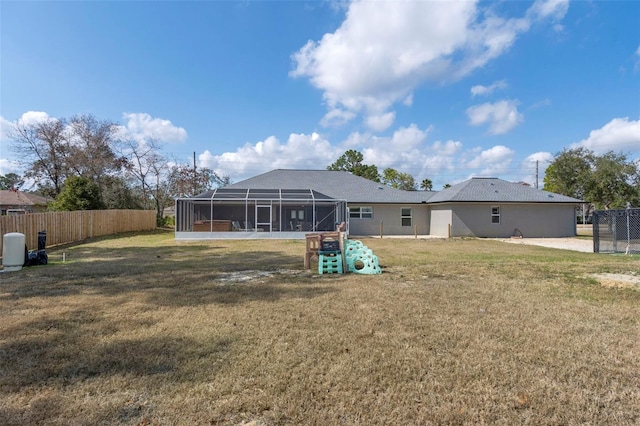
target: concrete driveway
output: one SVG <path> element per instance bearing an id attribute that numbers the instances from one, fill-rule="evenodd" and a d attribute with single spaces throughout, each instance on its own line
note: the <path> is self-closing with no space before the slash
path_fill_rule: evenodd
<path id="1" fill-rule="evenodd" d="M 576 251 L 593 253 L 593 239 L 575 238 L 505 238 L 503 239 L 496 239 L 496 240 L 508 243 L 534 245 L 560 249 L 572 250 Z"/>

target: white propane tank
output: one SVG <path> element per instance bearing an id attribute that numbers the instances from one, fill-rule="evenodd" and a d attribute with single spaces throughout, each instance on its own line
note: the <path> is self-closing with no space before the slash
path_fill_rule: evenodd
<path id="1" fill-rule="evenodd" d="M 25 259 L 25 235 L 21 233 L 8 233 L 3 236 L 3 247 L 2 254 L 4 271 L 17 271 L 21 270 Z"/>

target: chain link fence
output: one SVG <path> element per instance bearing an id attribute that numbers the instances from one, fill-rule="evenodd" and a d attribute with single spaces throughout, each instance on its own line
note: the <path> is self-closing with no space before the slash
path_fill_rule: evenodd
<path id="1" fill-rule="evenodd" d="M 628 209 L 610 210 L 602 210 L 593 212 L 593 234 L 594 252 L 599 253 L 613 253 L 640 254 L 640 208 L 626 208 Z"/>

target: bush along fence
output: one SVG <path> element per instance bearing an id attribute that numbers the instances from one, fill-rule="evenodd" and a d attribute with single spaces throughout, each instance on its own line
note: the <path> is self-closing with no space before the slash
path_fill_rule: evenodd
<path id="1" fill-rule="evenodd" d="M 628 208 L 624 209 L 595 211 L 593 214 L 593 234 L 594 252 L 599 253 L 615 253 L 640 254 L 640 208 Z"/>
<path id="2" fill-rule="evenodd" d="M 151 230 L 156 229 L 156 214 L 154 210 L 90 210 L 88 211 L 75 211 L 36 213 L 13 216 L 0 216 L 0 236 L 13 232 L 18 232 L 25 235 L 25 241 L 29 250 L 37 248 L 38 243 L 37 239 L 39 231 L 47 231 L 47 246 L 77 242 L 89 238 L 127 232 Z M 0 238 L 0 253 L 2 253 L 2 246 L 4 238 Z"/>

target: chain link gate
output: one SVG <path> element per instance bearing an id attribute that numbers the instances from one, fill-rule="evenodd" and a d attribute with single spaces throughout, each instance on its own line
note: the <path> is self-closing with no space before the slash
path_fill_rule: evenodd
<path id="1" fill-rule="evenodd" d="M 601 210 L 593 212 L 593 240 L 595 253 L 613 253 L 640 254 L 640 208 L 626 208 L 628 209 L 608 210 Z"/>

